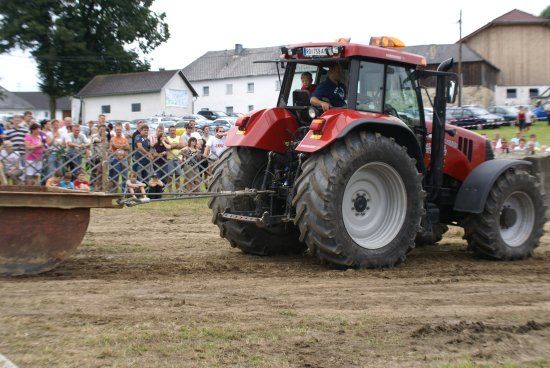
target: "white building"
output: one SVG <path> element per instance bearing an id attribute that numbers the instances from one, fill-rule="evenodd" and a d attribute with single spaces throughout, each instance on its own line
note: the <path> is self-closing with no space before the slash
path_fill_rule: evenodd
<path id="1" fill-rule="evenodd" d="M 192 113 L 194 100 L 198 95 L 181 70 L 155 71 L 95 76 L 76 96 L 80 103 L 73 104 L 73 112 L 75 117 L 81 116 L 79 120 L 84 122 L 97 119 L 98 115 L 103 114 L 110 120 L 129 120 L 142 119 L 157 115 L 165 115 L 180 116 Z"/>
<path id="2" fill-rule="evenodd" d="M 0 86 L 0 115 L 8 116 L 21 115 L 26 111 L 31 111 L 36 120 L 51 119 L 49 104 L 49 96 L 42 92 L 10 92 Z M 54 118 L 61 119 L 67 116 L 71 116 L 71 102 L 69 97 L 64 97 L 56 99 L 56 110 Z"/>
<path id="3" fill-rule="evenodd" d="M 280 87 L 276 63 L 253 63 L 257 61 L 278 59 L 280 55 L 280 47 L 253 48 L 247 49 L 238 43 L 233 50 L 210 51 L 197 59 L 182 70 L 199 95 L 195 103 L 194 113 L 204 109 L 234 113 L 245 113 L 249 111 L 275 106 Z M 285 70 L 280 70 L 281 80 Z"/>
<path id="4" fill-rule="evenodd" d="M 516 105 L 530 105 L 538 96 L 547 95 L 550 89 L 550 85 L 528 86 L 496 86 L 495 87 L 495 105 L 507 105 L 511 106 Z"/>

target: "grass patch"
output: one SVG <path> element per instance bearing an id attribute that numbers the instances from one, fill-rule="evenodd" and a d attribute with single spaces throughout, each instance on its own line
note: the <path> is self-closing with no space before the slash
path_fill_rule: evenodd
<path id="1" fill-rule="evenodd" d="M 539 121 L 532 125 L 529 131 L 523 133 L 523 137 L 527 140 L 530 134 L 537 134 L 537 140 L 542 144 L 540 145 L 550 146 L 550 126 L 548 126 L 546 122 Z M 514 126 L 505 126 L 497 129 L 493 129 L 473 130 L 472 131 L 478 134 L 486 134 L 489 139 L 493 138 L 495 132 L 499 132 L 501 137 L 507 139 L 508 141 L 515 136 L 515 134 L 518 130 L 518 128 Z"/>

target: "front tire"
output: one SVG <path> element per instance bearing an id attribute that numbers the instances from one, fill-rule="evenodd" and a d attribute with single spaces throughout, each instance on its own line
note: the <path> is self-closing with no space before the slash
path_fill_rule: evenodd
<path id="1" fill-rule="evenodd" d="M 422 189 L 421 176 L 416 169 L 415 160 L 408 156 L 406 149 L 387 137 L 362 131 L 349 134 L 345 139 L 337 141 L 328 149 L 310 156 L 303 164 L 303 170 L 296 184 L 296 194 L 293 201 L 296 208 L 295 224 L 300 227 L 300 240 L 305 242 L 313 255 L 338 267 L 347 268 L 373 268 L 392 267 L 404 261 L 408 251 L 414 247 L 414 239 L 420 227 L 421 218 L 424 213 L 423 205 L 424 193 Z"/>
<path id="2" fill-rule="evenodd" d="M 264 256 L 280 254 L 301 253 L 306 246 L 298 241 L 299 235 L 297 228 L 291 223 L 276 226 L 269 228 L 259 228 L 254 224 L 230 220 L 222 220 L 219 215 L 227 209 L 235 211 L 252 211 L 256 208 L 252 197 L 215 197 L 210 200 L 209 205 L 213 212 L 212 222 L 219 227 L 221 236 L 227 239 L 233 247 L 238 247 L 243 253 Z M 229 147 L 221 156 L 219 160 L 214 166 L 210 185 L 211 192 L 234 191 L 257 187 L 258 179 L 263 177 L 267 160 L 267 152 L 256 149 L 244 147 Z"/>
<path id="3" fill-rule="evenodd" d="M 469 248 L 479 255 L 485 257 L 500 260 L 515 260 L 527 258 L 532 255 L 533 251 L 538 245 L 543 232 L 545 220 L 545 210 L 543 198 L 539 190 L 539 186 L 535 177 L 522 170 L 507 172 L 497 179 L 488 197 L 482 214 L 471 215 L 464 225 L 465 233 L 464 237 L 468 242 Z"/>

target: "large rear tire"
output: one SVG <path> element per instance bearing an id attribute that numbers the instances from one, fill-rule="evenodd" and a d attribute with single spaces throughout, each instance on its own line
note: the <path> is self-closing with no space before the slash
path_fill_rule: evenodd
<path id="1" fill-rule="evenodd" d="M 424 193 L 422 189 L 421 176 L 416 168 L 414 159 L 407 155 L 406 149 L 387 137 L 362 131 L 350 133 L 345 139 L 337 141 L 328 149 L 310 156 L 303 164 L 303 170 L 297 181 L 294 202 L 296 210 L 295 224 L 300 227 L 300 240 L 305 242 L 313 255 L 338 267 L 367 268 L 392 267 L 404 261 L 408 251 L 414 247 L 414 239 L 420 228 L 421 217 L 424 213 L 423 205 Z"/>
<path id="2" fill-rule="evenodd" d="M 255 210 L 255 205 L 252 197 L 215 197 L 210 200 L 209 205 L 213 213 L 212 221 L 219 227 L 221 236 L 227 239 L 233 247 L 237 247 L 244 253 L 263 256 L 280 254 L 299 253 L 305 249 L 305 245 L 299 242 L 299 234 L 297 228 L 291 223 L 270 228 L 260 228 L 253 224 L 230 220 L 223 220 L 218 216 L 227 209 L 237 211 Z M 254 188 L 263 176 L 267 162 L 267 152 L 256 149 L 244 147 L 231 147 L 224 152 L 214 167 L 210 187 L 211 192 L 242 190 L 246 188 Z"/>
<path id="3" fill-rule="evenodd" d="M 480 256 L 500 260 L 515 260 L 527 258 L 532 255 L 533 251 L 538 245 L 543 232 L 545 220 L 545 209 L 543 197 L 540 192 L 536 178 L 523 170 L 507 171 L 497 179 L 487 199 L 483 212 L 469 217 L 464 224 L 465 233 L 464 237 L 467 241 L 470 249 Z"/>

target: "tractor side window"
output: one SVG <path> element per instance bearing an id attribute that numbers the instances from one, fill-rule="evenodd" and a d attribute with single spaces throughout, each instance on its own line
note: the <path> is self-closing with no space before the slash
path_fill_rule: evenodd
<path id="1" fill-rule="evenodd" d="M 384 65 L 382 64 L 362 61 L 360 64 L 357 95 L 357 109 L 364 111 L 382 112 L 383 85 L 384 71 Z"/>
<path id="2" fill-rule="evenodd" d="M 412 71 L 403 67 L 387 65 L 386 88 L 386 94 L 384 106 L 384 112 L 388 114 L 393 115 L 399 118 L 411 127 L 420 125 L 418 101 L 416 91 L 413 85 L 414 80 L 411 75 Z"/>

